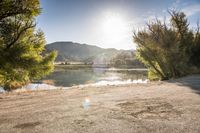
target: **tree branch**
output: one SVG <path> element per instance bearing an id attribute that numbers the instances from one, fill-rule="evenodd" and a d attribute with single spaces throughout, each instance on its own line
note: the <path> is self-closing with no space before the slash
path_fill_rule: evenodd
<path id="1" fill-rule="evenodd" d="M 30 29 L 36 26 L 36 24 L 33 24 L 33 22 L 30 23 L 28 22 L 26 23 L 26 25 L 24 26 L 25 27 L 16 33 L 16 37 L 13 39 L 13 41 L 10 42 L 7 46 L 6 48 L 6 50 L 9 49 L 11 46 L 14 45 L 19 39 L 24 32 L 27 31 L 28 29 Z M 28 23 L 29 23 L 29 24 Z"/>

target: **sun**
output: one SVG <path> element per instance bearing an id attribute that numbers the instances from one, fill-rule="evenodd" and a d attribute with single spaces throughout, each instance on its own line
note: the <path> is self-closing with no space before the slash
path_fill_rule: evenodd
<path id="1" fill-rule="evenodd" d="M 125 19 L 119 14 L 111 13 L 110 13 L 105 16 L 105 17 L 102 21 L 102 29 L 104 37 L 105 40 L 103 41 L 107 40 L 107 43 L 113 43 L 113 44 L 121 41 L 127 34 L 127 23 Z"/>
<path id="2" fill-rule="evenodd" d="M 115 34 L 119 34 L 123 28 L 124 28 L 125 24 L 123 20 L 123 19 L 118 16 L 110 16 L 108 17 L 107 17 L 103 23 L 103 29 L 106 34 L 111 34 L 111 35 Z"/>

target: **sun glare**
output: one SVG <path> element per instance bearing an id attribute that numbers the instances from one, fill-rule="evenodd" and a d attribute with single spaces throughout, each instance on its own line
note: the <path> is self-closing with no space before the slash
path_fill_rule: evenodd
<path id="1" fill-rule="evenodd" d="M 107 43 L 114 43 L 112 44 L 119 42 L 128 34 L 127 30 L 128 26 L 125 19 L 119 14 L 118 14 L 111 13 L 107 14 L 105 18 L 102 21 L 102 28 L 104 35 L 105 40 L 103 41 L 107 40 Z"/>

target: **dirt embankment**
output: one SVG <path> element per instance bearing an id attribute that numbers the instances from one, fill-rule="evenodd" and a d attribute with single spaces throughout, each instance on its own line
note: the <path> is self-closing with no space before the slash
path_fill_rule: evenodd
<path id="1" fill-rule="evenodd" d="M 15 133 L 19 132 L 30 133 L 40 132 L 55 133 L 83 133 L 87 132 L 94 133 L 140 133 L 148 132 L 157 133 L 163 132 L 170 133 L 176 132 L 187 133 L 200 133 L 200 76 L 190 76 L 175 81 L 163 82 L 157 82 L 146 84 L 137 84 L 118 86 L 91 87 L 66 90 L 38 91 L 18 93 L 14 93 L 0 94 L 0 133 Z"/>

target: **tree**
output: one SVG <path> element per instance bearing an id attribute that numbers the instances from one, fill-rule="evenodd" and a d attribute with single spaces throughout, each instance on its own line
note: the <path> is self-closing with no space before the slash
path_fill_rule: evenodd
<path id="1" fill-rule="evenodd" d="M 17 88 L 32 81 L 48 74 L 53 70 L 53 63 L 56 56 L 56 52 L 51 52 L 49 53 L 45 51 L 45 40 L 43 32 L 40 30 L 36 30 L 35 18 L 40 12 L 39 0 L 1 0 L 0 3 L 0 62 L 0 86 L 4 86 L 4 89 L 9 90 Z"/>
<path id="2" fill-rule="evenodd" d="M 144 67 L 144 66 L 139 60 L 135 58 L 135 52 L 131 51 L 133 52 L 121 52 L 114 56 L 110 61 L 111 66 L 118 67 L 126 66 L 131 67 L 129 66 L 134 67 Z"/>
<path id="3" fill-rule="evenodd" d="M 194 37 L 194 43 L 192 48 L 191 49 L 191 55 L 190 60 L 191 62 L 189 63 L 193 64 L 199 68 L 200 68 L 200 35 L 199 31 L 200 27 L 199 28 L 199 23 L 197 23 L 197 27 Z"/>
<path id="4" fill-rule="evenodd" d="M 39 8 L 39 4 L 40 4 L 38 0 L 0 0 L 0 21 L 1 21 L 6 18 L 9 17 L 11 17 L 21 14 L 29 16 L 37 16 L 41 11 L 40 6 Z"/>
<path id="5" fill-rule="evenodd" d="M 162 80 L 171 78 L 175 78 L 186 75 L 190 73 L 193 73 L 191 68 L 197 67 L 196 61 L 199 60 L 199 49 L 200 45 L 199 40 L 199 31 L 195 35 L 194 31 L 189 29 L 189 24 L 187 18 L 183 12 L 169 11 L 171 16 L 170 25 L 166 25 L 166 23 L 159 20 L 151 23 L 148 23 L 146 29 L 142 30 L 137 33 L 135 32 L 133 36 L 135 42 L 138 44 L 137 49 L 137 58 L 146 65 L 149 69 L 149 78 L 153 80 L 154 79 L 160 79 Z"/>

